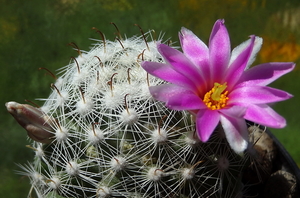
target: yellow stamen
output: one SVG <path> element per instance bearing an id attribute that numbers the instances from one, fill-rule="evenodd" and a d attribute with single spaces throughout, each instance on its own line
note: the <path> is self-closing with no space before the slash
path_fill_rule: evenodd
<path id="1" fill-rule="evenodd" d="M 207 106 L 209 108 L 213 110 L 220 109 L 225 107 L 229 98 L 227 97 L 228 93 L 229 92 L 224 90 L 227 88 L 226 81 L 224 84 L 214 83 L 214 87 L 208 92 L 204 95 L 203 101 Z"/>

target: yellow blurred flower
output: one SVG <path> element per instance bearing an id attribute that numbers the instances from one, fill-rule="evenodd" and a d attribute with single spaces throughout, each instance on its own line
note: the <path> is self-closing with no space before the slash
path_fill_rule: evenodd
<path id="1" fill-rule="evenodd" d="M 296 42 L 291 39 L 287 41 L 283 42 L 284 41 L 279 41 L 265 37 L 263 37 L 264 41 L 264 44 L 259 54 L 260 56 L 261 62 L 280 62 L 285 61 L 294 62 L 299 59 L 300 55 L 300 46 Z"/>

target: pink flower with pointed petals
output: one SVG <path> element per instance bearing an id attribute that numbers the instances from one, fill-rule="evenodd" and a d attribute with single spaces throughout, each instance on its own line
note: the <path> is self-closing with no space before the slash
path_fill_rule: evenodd
<path id="1" fill-rule="evenodd" d="M 224 130 L 227 140 L 233 150 L 238 153 L 242 152 L 246 149 L 248 142 L 248 133 L 245 119 L 266 126 L 276 128 L 283 128 L 286 124 L 285 119 L 275 112 L 268 104 L 292 98 L 292 95 L 284 91 L 268 87 L 267 85 L 283 75 L 291 71 L 296 65 L 290 62 L 282 63 L 269 63 L 258 65 L 248 69 L 253 62 L 257 53 L 262 45 L 262 39 L 252 35 L 249 39 L 231 51 L 229 36 L 223 20 L 217 20 L 213 27 L 209 42 L 209 46 L 206 45 L 188 29 L 182 28 L 181 32 L 179 36 L 181 43 L 183 53 L 164 44 L 158 44 L 158 50 L 164 58 L 166 63 L 148 62 L 143 62 L 142 67 L 150 74 L 166 81 L 170 83 L 150 87 L 150 91 L 155 99 L 165 102 L 167 107 L 174 110 L 187 110 L 196 116 L 196 128 L 198 136 L 203 142 L 207 142 L 216 127 L 220 122 Z"/>

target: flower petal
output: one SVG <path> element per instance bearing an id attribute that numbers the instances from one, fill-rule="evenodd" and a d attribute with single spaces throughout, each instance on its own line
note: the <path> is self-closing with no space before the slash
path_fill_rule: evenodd
<path id="1" fill-rule="evenodd" d="M 158 46 L 158 50 L 165 59 L 174 69 L 176 71 L 188 78 L 192 80 L 196 85 L 201 85 L 205 84 L 205 82 L 203 78 L 200 74 L 201 73 L 199 69 L 182 53 L 179 51 L 164 44 L 159 44 Z"/>
<path id="2" fill-rule="evenodd" d="M 209 47 L 210 67 L 212 76 L 211 77 L 214 81 L 215 82 L 223 82 L 224 75 L 224 71 L 227 69 L 230 58 L 230 41 L 228 33 L 226 28 L 224 24 L 224 20 L 217 20 L 213 27 L 209 42 Z"/>
<path id="3" fill-rule="evenodd" d="M 227 141 L 231 147 L 236 153 L 240 153 L 244 151 L 247 147 L 248 143 L 248 132 L 246 123 L 244 119 L 243 118 L 221 115 L 220 117 L 220 121 L 225 133 Z"/>
<path id="4" fill-rule="evenodd" d="M 241 118 L 243 118 L 246 112 L 247 108 L 248 107 L 240 106 L 232 106 L 232 107 L 220 109 L 219 112 L 224 115 L 232 117 Z"/>
<path id="5" fill-rule="evenodd" d="M 255 104 L 271 103 L 286 100 L 292 97 L 292 95 L 284 91 L 277 89 L 269 87 L 263 86 L 254 86 L 248 87 L 250 86 L 246 86 L 244 87 L 240 87 L 233 90 L 228 97 L 230 98 L 228 105 L 234 105 L 235 101 L 236 103 Z"/>
<path id="6" fill-rule="evenodd" d="M 244 47 L 246 48 L 238 54 L 236 58 L 229 67 L 227 71 L 226 76 L 225 78 L 228 85 L 228 90 L 231 90 L 235 84 L 239 79 L 244 71 L 247 65 L 253 50 L 254 45 L 255 41 L 255 37 L 253 36 L 252 35 L 249 43 L 248 46 Z"/>
<path id="7" fill-rule="evenodd" d="M 210 75 L 209 60 L 209 51 L 207 45 L 202 41 L 191 31 L 183 27 L 180 33 L 179 32 L 179 37 L 181 44 L 182 49 L 185 55 L 197 66 L 202 70 L 202 74 L 208 75 L 209 76 Z"/>
<path id="8" fill-rule="evenodd" d="M 248 105 L 247 111 L 244 117 L 246 119 L 256 123 L 259 124 L 269 127 L 276 128 L 282 128 L 286 126 L 286 120 L 272 109 L 272 108 L 265 104 L 261 104 L 257 105 L 251 104 L 253 105 Z"/>
<path id="9" fill-rule="evenodd" d="M 186 93 L 182 93 L 175 95 L 169 99 L 169 100 L 166 105 L 169 109 L 178 110 L 188 110 L 203 109 L 207 107 L 198 96 L 192 93 L 190 93 L 184 92 Z"/>
<path id="10" fill-rule="evenodd" d="M 153 86 L 149 87 L 149 90 L 151 94 L 155 99 L 160 101 L 165 102 L 169 101 L 170 97 L 173 97 L 173 95 L 182 94 L 187 91 L 187 90 L 181 87 L 171 84 L 163 84 L 161 85 Z"/>
<path id="11" fill-rule="evenodd" d="M 291 62 L 276 62 L 272 63 L 267 63 L 258 65 L 249 69 L 244 72 L 240 79 L 238 83 L 242 86 L 248 86 L 257 85 L 264 86 L 269 84 L 278 78 L 287 73 L 293 70 L 295 66 L 295 64 Z"/>
<path id="12" fill-rule="evenodd" d="M 255 40 L 253 50 L 249 59 L 247 65 L 245 69 L 248 69 L 250 65 L 254 62 L 257 54 L 261 48 L 263 40 L 261 37 L 255 36 Z M 236 47 L 232 50 L 231 57 L 229 65 L 233 64 L 232 63 L 243 50 L 248 46 L 251 41 L 251 38 Z"/>
<path id="13" fill-rule="evenodd" d="M 149 88 L 151 93 L 154 98 L 160 101 L 166 102 L 166 106 L 170 109 L 177 110 L 189 110 L 200 109 L 206 107 L 199 97 L 192 92 L 184 88 L 175 85 L 169 84 L 162 84 L 164 85 L 154 86 Z"/>
<path id="14" fill-rule="evenodd" d="M 155 62 L 150 62 L 146 61 L 142 63 L 142 67 L 150 74 L 164 80 L 177 85 L 182 86 L 188 87 L 190 89 L 196 89 L 196 87 L 192 81 L 188 78 L 178 72 L 174 70 L 174 68 L 168 64 L 161 63 Z"/>
<path id="15" fill-rule="evenodd" d="M 170 109 L 179 110 L 188 110 L 201 109 L 206 108 L 206 106 L 198 96 L 193 93 L 193 92 L 186 89 L 185 88 L 170 84 L 164 84 L 162 85 L 154 86 L 149 88 L 150 90 L 151 95 L 157 100 L 164 102 L 166 102 L 166 106 Z"/>
<path id="16" fill-rule="evenodd" d="M 207 109 L 205 110 L 201 110 L 197 113 L 196 118 L 196 128 L 198 136 L 202 142 L 204 142 L 208 141 L 208 140 L 218 124 L 220 119 L 220 115 L 218 111 L 210 110 L 211 109 Z"/>

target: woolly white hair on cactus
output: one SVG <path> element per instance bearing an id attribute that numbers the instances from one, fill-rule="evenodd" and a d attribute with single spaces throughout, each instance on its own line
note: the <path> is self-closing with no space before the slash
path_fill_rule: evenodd
<path id="1" fill-rule="evenodd" d="M 88 142 L 89 142 L 93 145 L 98 143 L 102 141 L 103 139 L 104 141 L 104 133 L 101 129 L 97 128 L 99 127 L 95 128 L 94 125 L 92 125 L 92 129 L 88 130 L 86 131 L 88 131 L 87 134 L 87 138 Z"/>

